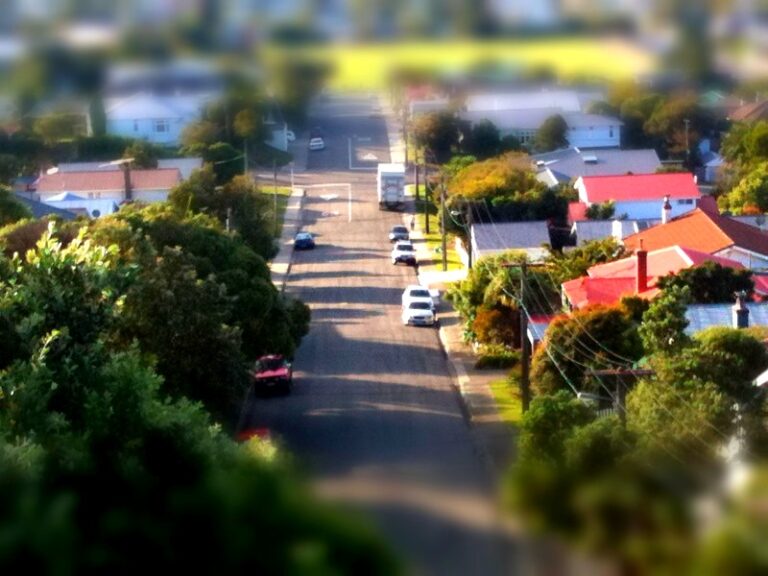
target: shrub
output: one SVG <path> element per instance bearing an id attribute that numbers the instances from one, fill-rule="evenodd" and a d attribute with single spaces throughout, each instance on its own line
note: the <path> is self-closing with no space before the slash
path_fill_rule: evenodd
<path id="1" fill-rule="evenodd" d="M 520 353 L 515 350 L 511 350 L 501 345 L 483 346 L 479 356 L 476 361 L 475 366 L 476 369 L 502 369 L 515 367 L 520 362 Z"/>

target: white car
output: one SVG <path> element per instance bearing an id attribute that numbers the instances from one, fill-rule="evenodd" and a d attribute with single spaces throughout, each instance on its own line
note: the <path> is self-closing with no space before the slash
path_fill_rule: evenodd
<path id="1" fill-rule="evenodd" d="M 434 326 L 436 322 L 436 317 L 433 311 L 431 302 L 421 301 L 413 301 L 403 308 L 401 317 L 404 325 L 415 325 Z"/>
<path id="2" fill-rule="evenodd" d="M 408 285 L 402 295 L 402 307 L 405 308 L 412 302 L 426 302 L 430 304 L 433 311 L 433 313 L 436 309 L 439 297 L 439 293 L 435 290 L 430 290 L 422 285 Z"/>
<path id="3" fill-rule="evenodd" d="M 286 138 L 289 143 L 295 142 L 296 138 L 295 133 L 291 130 L 287 130 L 286 133 Z"/>
<path id="4" fill-rule="evenodd" d="M 322 137 L 312 137 L 309 142 L 309 150 L 313 151 L 317 151 L 325 149 L 325 145 L 324 141 Z"/>
<path id="5" fill-rule="evenodd" d="M 397 241 L 391 252 L 391 258 L 393 265 L 402 262 L 406 264 L 416 266 L 416 252 L 414 246 L 408 241 Z"/>

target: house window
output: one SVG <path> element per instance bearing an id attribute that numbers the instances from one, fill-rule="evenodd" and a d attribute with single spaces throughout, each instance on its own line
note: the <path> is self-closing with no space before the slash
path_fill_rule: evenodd
<path id="1" fill-rule="evenodd" d="M 677 200 L 677 204 L 680 205 L 692 205 L 693 203 L 693 199 L 680 199 L 682 200 Z"/>
<path id="2" fill-rule="evenodd" d="M 161 120 L 154 120 L 154 131 L 158 133 L 166 133 L 170 131 L 169 121 L 166 118 Z"/>
<path id="3" fill-rule="evenodd" d="M 613 126 L 609 126 L 609 137 L 612 138 L 614 137 L 614 128 Z"/>

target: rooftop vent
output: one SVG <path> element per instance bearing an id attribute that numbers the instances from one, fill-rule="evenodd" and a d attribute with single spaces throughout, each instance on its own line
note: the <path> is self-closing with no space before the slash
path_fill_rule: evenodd
<path id="1" fill-rule="evenodd" d="M 583 162 L 586 164 L 597 164 L 598 160 L 597 156 L 593 155 L 585 155 L 581 158 L 583 158 Z"/>

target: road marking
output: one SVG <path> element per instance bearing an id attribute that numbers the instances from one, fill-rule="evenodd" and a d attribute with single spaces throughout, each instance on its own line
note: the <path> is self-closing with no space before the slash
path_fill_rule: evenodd
<path id="1" fill-rule="evenodd" d="M 373 138 L 369 137 L 357 137 L 357 141 L 362 142 L 371 142 Z"/>
<path id="2" fill-rule="evenodd" d="M 364 171 L 374 171 L 378 168 L 374 167 L 359 167 L 353 165 L 352 148 L 352 138 L 348 138 L 348 158 L 349 170 Z"/>
<path id="3" fill-rule="evenodd" d="M 363 156 L 363 160 L 369 161 L 373 161 L 378 159 L 377 156 L 372 153 L 367 153 L 367 154 Z"/>
<path id="4" fill-rule="evenodd" d="M 321 195 L 320 198 L 326 201 L 330 201 L 335 199 L 339 197 L 338 196 L 337 194 L 323 194 L 325 195 Z"/>

